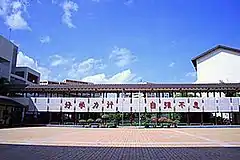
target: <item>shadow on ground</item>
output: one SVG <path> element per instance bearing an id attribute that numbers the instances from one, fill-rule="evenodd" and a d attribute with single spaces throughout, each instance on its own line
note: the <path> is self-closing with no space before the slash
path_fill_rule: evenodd
<path id="1" fill-rule="evenodd" d="M 68 146 L 70 147 L 62 146 L 50 146 L 28 145 L 8 145 L 2 144 L 0 147 L 0 159 L 3 160 L 40 160 L 44 159 L 47 160 L 52 159 L 71 160 L 75 159 L 82 160 L 106 160 L 110 159 L 117 160 L 126 160 L 124 159 L 133 160 L 137 159 L 138 160 L 143 159 L 147 160 L 150 159 L 157 160 L 155 159 L 188 160 L 195 160 L 199 159 L 204 160 L 210 159 L 227 160 L 238 160 L 240 156 L 240 147 L 238 148 L 209 147 L 203 148 L 204 147 L 199 148 L 195 147 L 188 148 L 186 147 L 182 148 L 170 147 L 140 147 L 136 148 L 130 147 L 86 147 Z"/>

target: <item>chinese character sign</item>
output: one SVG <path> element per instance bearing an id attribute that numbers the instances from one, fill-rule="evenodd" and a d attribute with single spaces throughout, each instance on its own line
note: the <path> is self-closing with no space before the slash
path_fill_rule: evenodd
<path id="1" fill-rule="evenodd" d="M 107 101 L 107 108 L 109 108 L 113 109 L 113 102 L 111 101 Z"/>
<path id="2" fill-rule="evenodd" d="M 189 107 L 190 110 L 188 111 L 193 112 L 203 112 L 202 102 L 202 98 L 191 98 L 190 101 L 190 109 Z"/>
<path id="3" fill-rule="evenodd" d="M 84 101 L 80 101 L 79 104 L 79 108 L 81 109 L 85 108 L 85 102 Z"/>
<path id="4" fill-rule="evenodd" d="M 99 103 L 98 102 L 94 102 L 93 106 L 91 107 L 94 109 L 98 109 L 99 105 Z"/>
<path id="5" fill-rule="evenodd" d="M 185 104 L 185 102 L 181 101 L 180 101 L 178 105 L 178 106 L 182 108 L 186 107 Z"/>
<path id="6" fill-rule="evenodd" d="M 67 101 L 66 103 L 65 101 L 65 105 L 64 108 L 70 109 L 72 105 L 71 102 Z"/>
<path id="7" fill-rule="evenodd" d="M 156 103 L 152 101 L 150 104 L 150 108 L 151 110 L 156 109 Z"/>
<path id="8" fill-rule="evenodd" d="M 161 107 L 161 111 L 164 112 L 173 112 L 174 110 L 174 105 L 173 107 L 174 102 L 173 104 L 173 98 L 162 98 L 161 101 L 162 102 Z"/>
<path id="9" fill-rule="evenodd" d="M 188 106 L 189 106 L 187 102 L 189 101 L 187 101 L 188 99 L 187 98 L 183 98 L 179 97 L 180 98 L 175 98 L 175 112 L 188 112 Z"/>
<path id="10" fill-rule="evenodd" d="M 169 102 L 164 102 L 164 109 L 167 109 L 172 108 L 171 103 L 172 102 L 167 101 Z"/>
<path id="11" fill-rule="evenodd" d="M 89 111 L 92 112 L 102 112 L 102 107 L 104 107 L 104 104 L 102 103 L 103 99 L 101 98 L 90 98 Z M 106 103 L 106 101 L 103 102 Z M 104 109 L 105 111 L 105 108 Z"/>
<path id="12" fill-rule="evenodd" d="M 75 109 L 74 104 L 74 102 L 75 98 L 62 98 L 61 101 L 63 103 L 60 104 L 62 108 L 62 111 L 65 112 L 74 112 L 74 107 Z"/>

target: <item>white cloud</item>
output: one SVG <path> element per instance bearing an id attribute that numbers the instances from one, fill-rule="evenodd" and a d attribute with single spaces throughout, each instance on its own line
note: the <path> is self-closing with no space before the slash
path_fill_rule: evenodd
<path id="1" fill-rule="evenodd" d="M 96 2 L 100 2 L 100 0 L 92 0 L 90 1 Z"/>
<path id="2" fill-rule="evenodd" d="M 45 36 L 40 38 L 40 42 L 43 44 L 46 43 L 50 43 L 51 40 L 49 36 Z"/>
<path id="3" fill-rule="evenodd" d="M 185 76 L 188 77 L 196 77 L 196 72 L 188 72 L 188 74 L 187 72 Z"/>
<path id="4" fill-rule="evenodd" d="M 134 0 L 127 0 L 123 3 L 126 5 L 130 5 L 135 2 L 134 1 Z"/>
<path id="5" fill-rule="evenodd" d="M 51 62 L 50 65 L 53 66 L 57 66 L 61 65 L 66 64 L 70 61 L 64 57 L 61 56 L 56 54 L 57 55 L 50 56 L 49 58 Z"/>
<path id="6" fill-rule="evenodd" d="M 41 76 L 41 79 L 48 79 L 51 72 L 47 67 L 41 66 L 39 65 L 37 61 L 36 61 L 32 58 L 26 55 L 22 52 L 20 51 L 17 56 L 17 66 L 28 67 L 29 67 L 39 72 L 40 72 Z"/>
<path id="7" fill-rule="evenodd" d="M 175 65 L 175 62 L 172 62 L 167 66 L 172 67 Z"/>
<path id="8" fill-rule="evenodd" d="M 73 66 L 72 64 L 70 71 L 69 69 L 68 76 L 71 78 L 76 78 L 78 79 L 83 76 L 89 74 L 94 71 L 97 70 L 101 70 L 105 68 L 106 66 L 107 65 L 103 64 L 101 59 L 98 60 L 91 58 L 88 59 L 82 62 L 78 63 L 73 63 Z"/>
<path id="9" fill-rule="evenodd" d="M 114 47 L 114 50 L 113 48 L 111 55 L 110 53 L 109 59 L 110 59 L 114 60 L 116 65 L 119 67 L 123 67 L 128 65 L 136 61 L 136 56 L 134 56 L 132 52 L 128 49 L 126 48 L 122 48 Z"/>
<path id="10" fill-rule="evenodd" d="M 74 2 L 69 0 L 67 0 L 61 5 L 64 12 L 63 16 L 62 17 L 62 23 L 66 24 L 69 28 L 76 28 L 76 27 L 72 22 L 72 12 L 76 12 L 78 11 L 78 7 L 77 3 Z"/>
<path id="11" fill-rule="evenodd" d="M 136 77 L 136 75 L 132 73 L 130 69 L 126 69 L 128 70 L 125 70 L 114 75 L 110 77 L 107 77 L 104 73 L 98 74 L 91 76 L 86 77 L 81 80 L 84 81 L 96 83 L 103 83 L 107 84 L 105 83 L 111 84 L 109 83 L 116 84 L 133 83 L 139 80 L 139 77 Z"/>
<path id="12" fill-rule="evenodd" d="M 4 24 L 8 26 L 10 28 L 14 30 L 30 30 L 30 28 L 27 22 L 24 17 L 24 14 L 27 14 L 27 8 L 29 5 L 29 4 L 28 0 L 17 0 L 13 1 L 9 0 L 0 0 L 0 15 L 4 20 L 5 21 Z"/>
<path id="13" fill-rule="evenodd" d="M 52 4 L 57 4 L 58 2 L 58 0 L 52 0 Z"/>

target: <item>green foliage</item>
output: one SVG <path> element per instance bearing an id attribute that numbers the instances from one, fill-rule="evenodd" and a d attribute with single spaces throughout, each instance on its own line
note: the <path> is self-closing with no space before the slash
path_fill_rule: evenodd
<path id="1" fill-rule="evenodd" d="M 80 122 L 78 123 L 86 123 L 86 120 L 82 119 L 78 121 Z"/>
<path id="2" fill-rule="evenodd" d="M 101 123 L 102 121 L 102 119 L 101 118 L 97 118 L 95 121 L 98 123 Z"/>
<path id="3" fill-rule="evenodd" d="M 110 116 L 108 114 L 104 114 L 103 116 L 102 114 L 102 119 L 106 119 L 104 120 L 109 119 Z"/>
<path id="4" fill-rule="evenodd" d="M 163 123 L 167 121 L 167 118 L 166 117 L 162 117 L 158 119 L 158 121 L 159 123 Z"/>
<path id="5" fill-rule="evenodd" d="M 94 121 L 94 120 L 90 118 L 90 119 L 87 120 L 88 123 L 93 123 Z"/>
<path id="6" fill-rule="evenodd" d="M 181 122 L 179 120 L 175 120 L 174 119 L 173 124 L 177 124 Z"/>

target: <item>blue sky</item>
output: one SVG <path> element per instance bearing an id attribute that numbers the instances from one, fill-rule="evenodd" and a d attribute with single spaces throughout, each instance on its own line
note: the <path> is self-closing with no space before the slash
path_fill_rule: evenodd
<path id="1" fill-rule="evenodd" d="M 0 0 L 0 34 L 8 38 L 9 36 L 9 28 L 12 28 L 10 39 L 19 46 L 18 66 L 29 66 L 37 70 L 42 73 L 42 79 L 56 80 L 71 79 L 79 79 L 101 83 L 132 83 L 141 80 L 150 82 L 171 83 L 194 82 L 196 79 L 196 75 L 190 59 L 218 44 L 223 44 L 233 47 L 240 48 L 240 1 L 236 0 L 174 0 L 172 1 L 166 0 L 72 0 Z"/>

